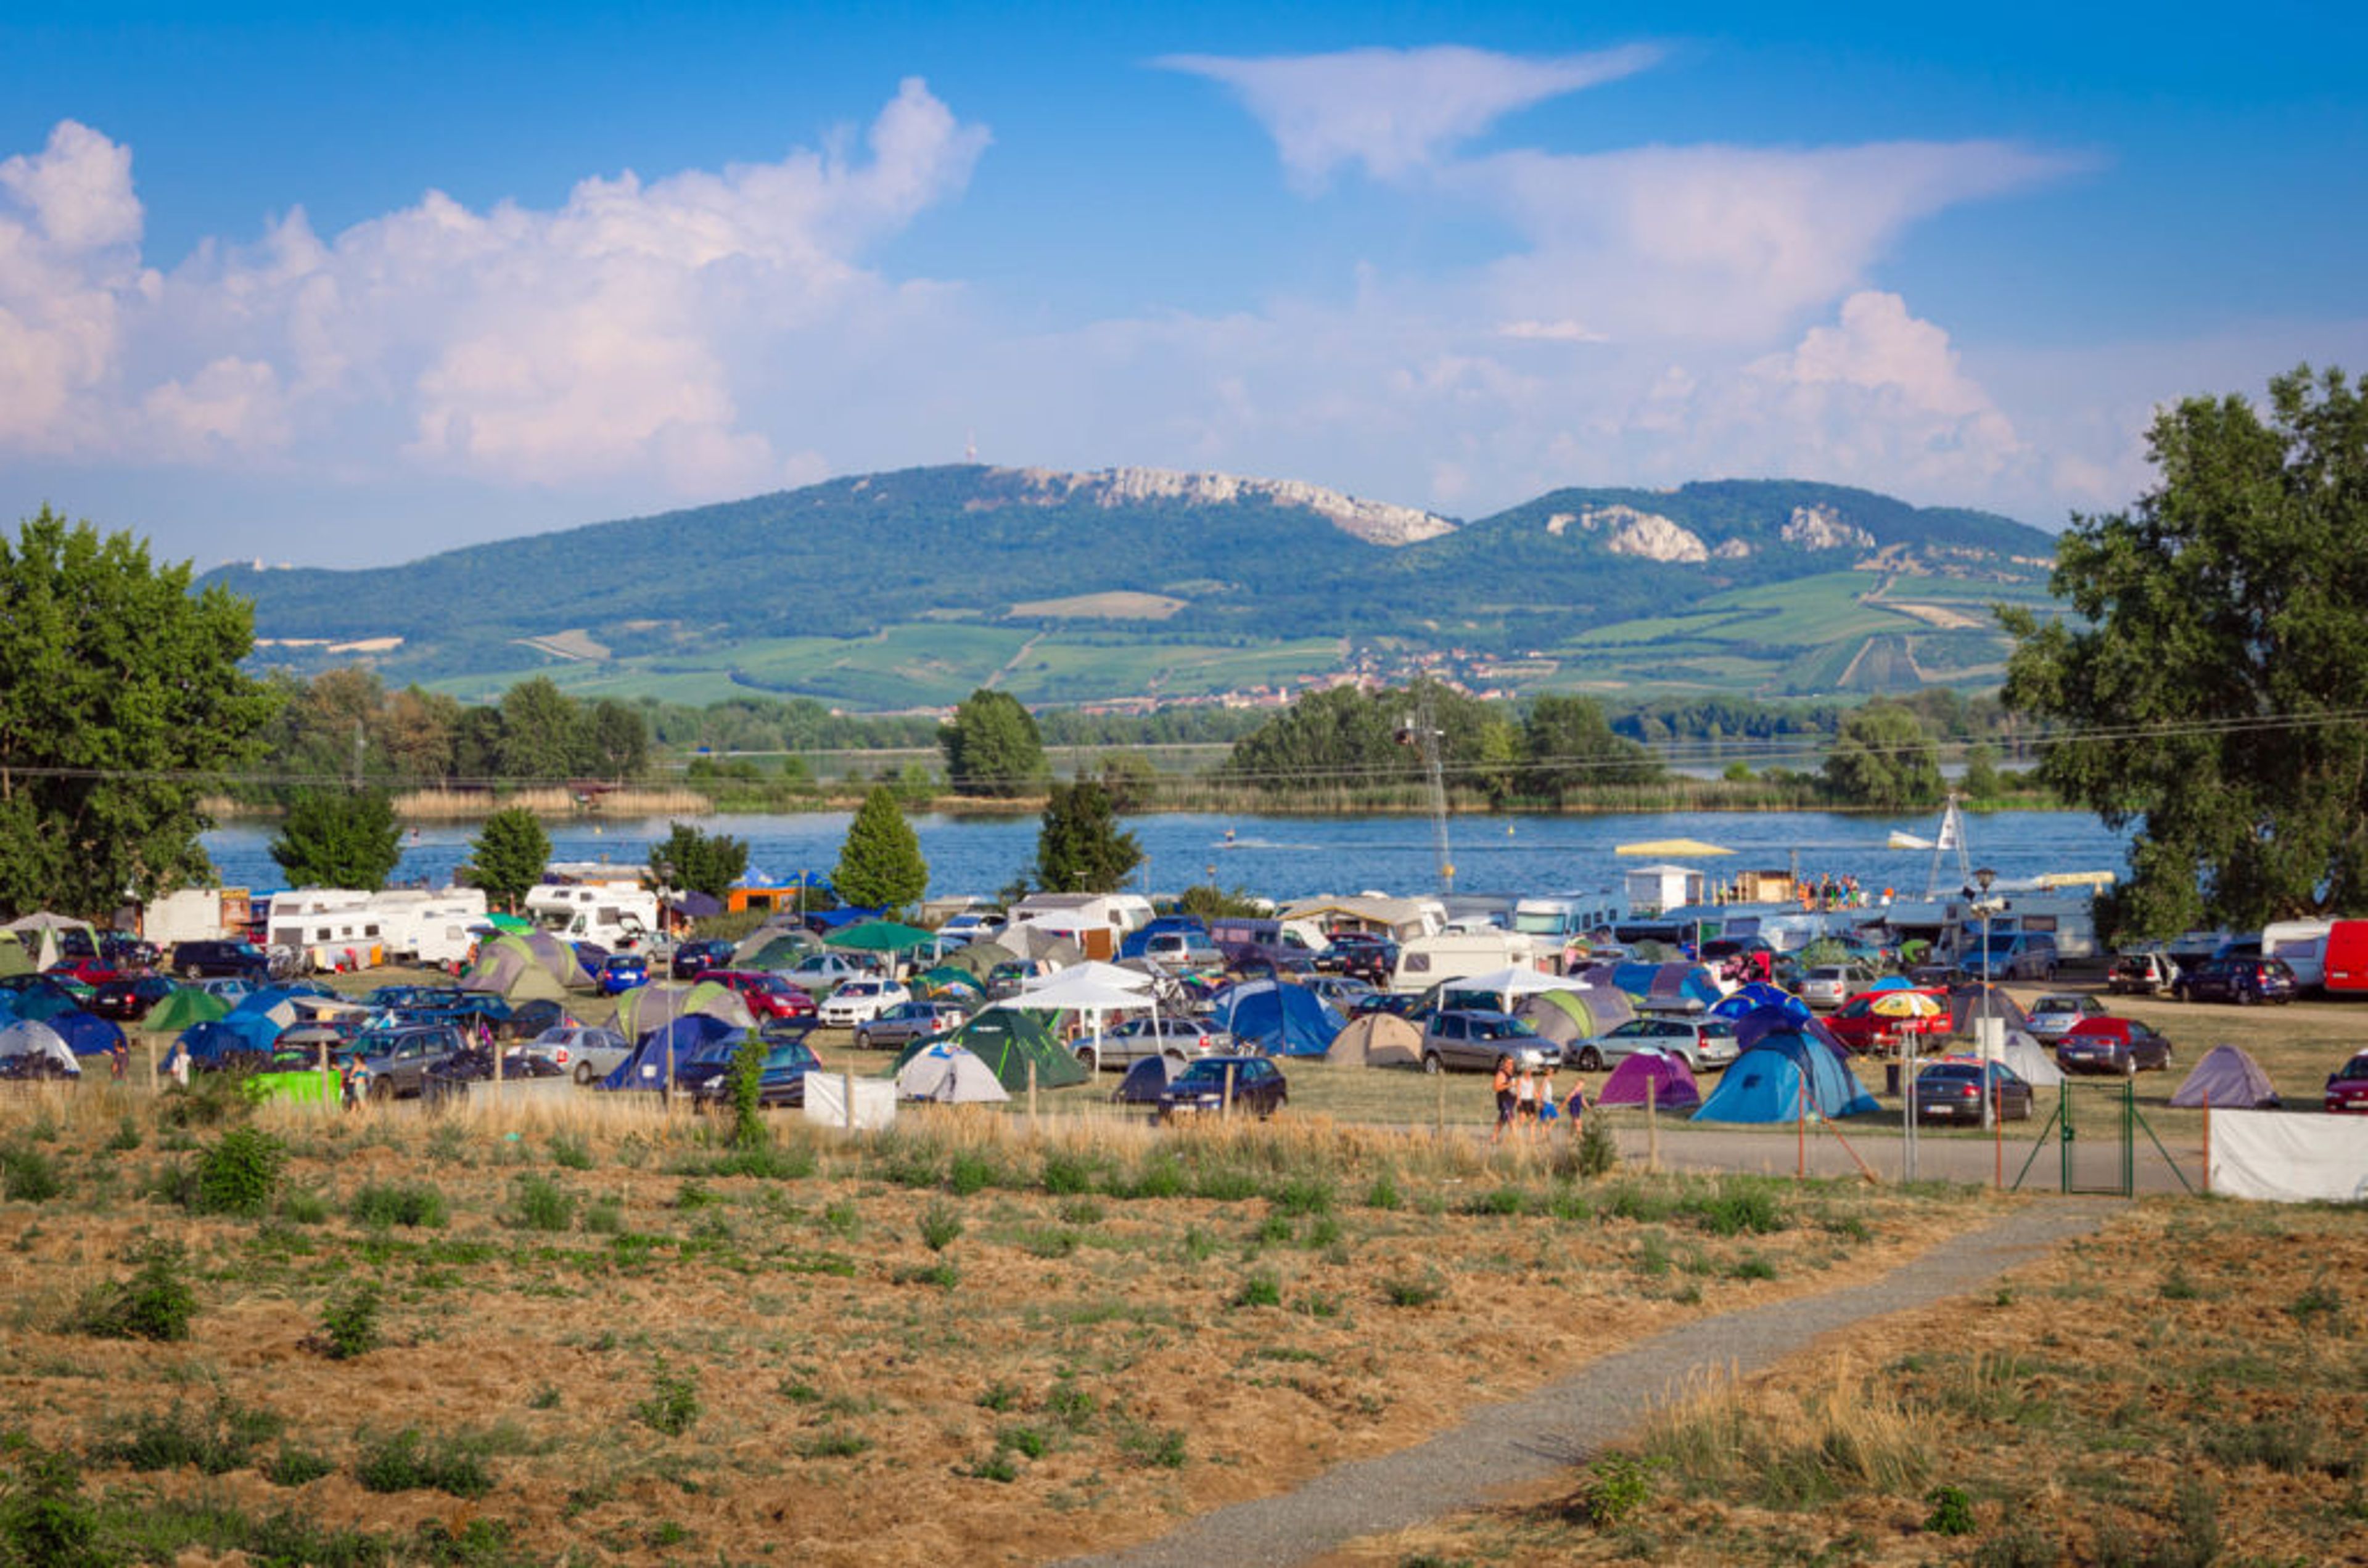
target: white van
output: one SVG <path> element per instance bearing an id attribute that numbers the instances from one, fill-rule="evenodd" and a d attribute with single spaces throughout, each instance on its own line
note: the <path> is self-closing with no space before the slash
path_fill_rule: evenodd
<path id="1" fill-rule="evenodd" d="M 1514 931 L 1492 930 L 1477 932 L 1448 931 L 1402 943 L 1389 989 L 1398 994 L 1419 994 L 1442 981 L 1461 979 L 1514 966 L 1536 967 L 1540 955 L 1530 935 Z"/>

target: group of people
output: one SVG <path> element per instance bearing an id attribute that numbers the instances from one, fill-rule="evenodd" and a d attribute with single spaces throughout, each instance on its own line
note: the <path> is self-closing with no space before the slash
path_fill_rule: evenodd
<path id="1" fill-rule="evenodd" d="M 1491 1135 L 1491 1143 L 1502 1142 L 1509 1131 L 1516 1138 L 1533 1141 L 1542 1135 L 1548 1121 L 1565 1121 L 1575 1141 L 1579 1135 L 1586 1106 L 1583 1083 L 1574 1083 L 1566 1098 L 1556 1100 L 1554 1066 L 1532 1068 L 1508 1053 L 1498 1055 L 1493 1082 L 1498 1118 Z"/>

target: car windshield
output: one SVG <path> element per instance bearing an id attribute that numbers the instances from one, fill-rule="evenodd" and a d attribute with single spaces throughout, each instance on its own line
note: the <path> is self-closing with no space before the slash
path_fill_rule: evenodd
<path id="1" fill-rule="evenodd" d="M 1222 1091 L 1225 1081 L 1226 1062 L 1204 1062 L 1191 1065 L 1172 1082 L 1171 1088 L 1180 1091 Z M 1244 1080 L 1247 1063 L 1232 1062 L 1237 1085 Z"/>
<path id="2" fill-rule="evenodd" d="M 776 1046 L 768 1051 L 764 1063 L 764 1071 L 770 1073 L 791 1073 L 815 1070 L 819 1065 L 818 1060 L 811 1050 L 800 1044 L 790 1043 Z"/>
<path id="3" fill-rule="evenodd" d="M 2033 1013 L 2055 1012 L 2078 1012 L 2081 1009 L 2086 999 L 2076 995 L 2047 995 L 2040 997 L 2031 1009 Z"/>
<path id="4" fill-rule="evenodd" d="M 1476 1038 L 1495 1040 L 1517 1039 L 1533 1037 L 1537 1034 L 1536 1028 L 1525 1020 L 1508 1017 L 1475 1019 L 1473 1028 Z"/>
<path id="5" fill-rule="evenodd" d="M 2352 1081 L 2368 1080 L 2368 1052 L 2351 1058 L 2334 1076 L 2339 1080 Z"/>

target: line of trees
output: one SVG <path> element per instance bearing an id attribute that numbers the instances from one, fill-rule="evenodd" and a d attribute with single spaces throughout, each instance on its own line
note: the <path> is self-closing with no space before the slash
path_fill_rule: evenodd
<path id="1" fill-rule="evenodd" d="M 472 706 L 415 686 L 390 692 L 373 671 L 354 666 L 327 671 L 307 681 L 278 673 L 268 683 L 278 700 L 276 716 L 262 730 L 261 742 L 274 781 L 242 793 L 287 801 L 294 789 L 338 778 L 357 787 L 405 787 L 495 779 L 552 781 L 586 778 L 622 782 L 646 772 L 653 751 L 643 709 L 614 698 L 584 701 L 565 694 L 548 677 L 533 677 L 511 687 L 497 703 Z"/>

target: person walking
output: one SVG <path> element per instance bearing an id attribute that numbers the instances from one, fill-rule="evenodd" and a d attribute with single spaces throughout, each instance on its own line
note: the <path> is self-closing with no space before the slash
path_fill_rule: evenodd
<path id="1" fill-rule="evenodd" d="M 1513 1121 L 1517 1113 L 1515 1087 L 1516 1077 L 1514 1058 L 1509 1053 L 1500 1053 L 1497 1062 L 1493 1084 L 1497 1110 L 1497 1121 L 1490 1139 L 1492 1144 L 1501 1142 L 1508 1128 Z"/>
<path id="2" fill-rule="evenodd" d="M 1515 1119 L 1519 1136 L 1525 1142 L 1533 1141 L 1538 1129 L 1538 1082 L 1533 1069 L 1524 1062 L 1519 1069 L 1514 1082 Z"/>

